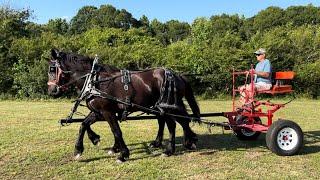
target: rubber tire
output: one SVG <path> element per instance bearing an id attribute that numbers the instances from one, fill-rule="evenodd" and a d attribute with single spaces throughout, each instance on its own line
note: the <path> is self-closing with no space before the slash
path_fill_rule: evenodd
<path id="1" fill-rule="evenodd" d="M 260 136 L 261 132 L 255 132 L 253 135 L 249 136 L 248 136 L 244 134 L 243 133 L 242 129 L 237 129 L 233 131 L 235 132 L 238 139 L 240 140 L 251 141 L 255 140 Z M 239 116 L 236 117 L 237 121 L 243 120 L 248 117 L 244 116 L 239 115 Z M 258 117 L 253 118 L 255 119 L 255 121 L 260 123 L 261 125 L 261 119 Z"/>
<path id="2" fill-rule="evenodd" d="M 277 120 L 279 121 L 275 121 L 269 128 L 266 135 L 266 142 L 268 149 L 272 151 L 274 153 L 280 156 L 291 156 L 297 154 L 302 147 L 303 145 L 303 133 L 299 125 L 292 121 L 288 120 Z M 296 146 L 290 150 L 285 150 L 280 148 L 277 142 L 278 133 L 285 128 L 292 128 L 297 134 L 298 141 Z"/>

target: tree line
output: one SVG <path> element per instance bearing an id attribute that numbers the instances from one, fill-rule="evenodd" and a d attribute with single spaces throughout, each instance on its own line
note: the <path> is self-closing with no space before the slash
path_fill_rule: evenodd
<path id="1" fill-rule="evenodd" d="M 320 50 L 320 8 L 310 5 L 304 6 L 292 6 L 285 9 L 271 6 L 261 11 L 254 16 L 249 18 L 235 14 L 231 15 L 226 14 L 214 15 L 209 18 L 200 17 L 195 19 L 191 24 L 174 20 L 163 22 L 143 16 L 139 19 L 134 18 L 131 13 L 123 9 L 119 10 L 111 5 L 103 5 L 99 7 L 89 6 L 83 6 L 69 22 L 60 18 L 50 20 L 45 24 L 37 24 L 30 21 L 32 14 L 32 10 L 16 10 L 1 5 L 0 14 L 0 92 L 2 97 L 8 96 L 37 98 L 46 97 L 48 63 L 47 62 L 50 57 L 50 49 L 57 48 L 62 50 L 91 56 L 98 54 L 102 63 L 129 69 L 143 69 L 151 67 L 163 67 L 170 68 L 180 73 L 187 74 L 197 94 L 212 97 L 230 93 L 232 68 L 239 70 L 245 70 L 256 62 L 253 52 L 260 47 L 267 48 L 267 57 L 271 62 L 274 71 L 294 70 L 297 75 L 294 81 L 294 87 L 297 92 L 312 98 L 317 98 L 320 94 Z"/>

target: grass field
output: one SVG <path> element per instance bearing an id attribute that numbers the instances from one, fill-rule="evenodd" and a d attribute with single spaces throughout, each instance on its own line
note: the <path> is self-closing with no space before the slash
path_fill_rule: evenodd
<path id="1" fill-rule="evenodd" d="M 270 152 L 266 147 L 264 135 L 260 136 L 258 140 L 252 142 L 240 141 L 228 131 L 222 132 L 221 128 L 213 128 L 211 135 L 206 127 L 197 125 L 191 128 L 199 135 L 198 149 L 194 151 L 186 151 L 182 145 L 182 131 L 179 124 L 177 130 L 177 152 L 174 156 L 168 157 L 161 156 L 162 150 L 148 148 L 148 144 L 155 138 L 157 131 L 157 121 L 134 121 L 121 123 L 124 138 L 131 153 L 129 161 L 121 164 L 116 163 L 116 156 L 109 156 L 106 152 L 113 144 L 113 136 L 106 122 L 99 122 L 93 125 L 93 129 L 101 136 L 102 141 L 98 147 L 93 146 L 86 136 L 84 141 L 85 151 L 80 161 L 73 161 L 73 148 L 80 124 L 73 124 L 69 126 L 60 128 L 57 121 L 67 116 L 73 104 L 69 102 L 49 101 L 44 102 L 40 101 L 31 102 L 23 101 L 0 101 L 0 179 L 97 179 L 116 179 L 121 178 L 126 179 L 130 178 L 137 179 L 180 179 L 184 178 L 193 179 L 224 179 L 228 178 L 281 179 L 320 179 L 320 157 L 320 101 L 304 100 L 296 100 L 277 113 L 275 118 L 283 118 L 293 120 L 299 124 L 304 132 L 305 138 L 305 145 L 299 154 L 291 157 L 280 157 Z M 231 101 L 200 101 L 201 112 L 214 112 L 231 111 Z M 217 121 L 227 121 L 223 118 L 212 118 Z M 168 136 L 166 128 L 165 140 Z"/>

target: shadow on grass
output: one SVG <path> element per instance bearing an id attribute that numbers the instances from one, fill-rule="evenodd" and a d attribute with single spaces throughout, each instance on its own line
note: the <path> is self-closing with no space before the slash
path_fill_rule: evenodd
<path id="1" fill-rule="evenodd" d="M 246 151 L 246 149 L 249 149 L 258 147 L 264 149 L 263 151 L 267 151 L 265 140 L 265 134 L 261 134 L 257 140 L 253 141 L 246 141 L 240 140 L 235 136 L 231 134 L 201 134 L 203 135 L 199 135 L 199 141 L 197 145 L 197 150 L 204 151 L 199 154 L 206 155 L 212 154 L 219 151 Z"/>
<path id="2" fill-rule="evenodd" d="M 306 131 L 308 132 L 304 132 L 304 146 L 301 151 L 301 154 L 311 154 L 320 152 L 320 131 Z"/>
<path id="3" fill-rule="evenodd" d="M 104 156 L 102 156 L 93 158 L 83 159 L 79 160 L 79 162 L 85 162 L 86 163 L 99 160 L 104 159 L 110 159 L 114 157 L 106 155 Z"/>
<path id="4" fill-rule="evenodd" d="M 177 156 L 192 152 L 200 152 L 200 155 L 211 155 L 219 151 L 247 151 L 247 149 L 260 148 L 254 151 L 268 152 L 269 151 L 266 146 L 265 138 L 265 134 L 261 134 L 257 140 L 253 141 L 247 141 L 239 140 L 236 136 L 229 134 L 198 134 L 198 138 L 197 149 L 193 151 L 185 149 L 183 145 L 182 146 L 183 138 L 182 136 L 176 137 L 176 151 L 175 156 Z M 161 155 L 164 150 L 165 145 L 160 149 L 154 148 L 150 148 L 149 145 L 151 141 L 142 142 L 127 144 L 131 154 L 139 154 L 138 157 L 130 158 L 130 161 L 132 161 L 152 157 L 156 157 Z M 303 155 L 316 153 L 320 151 L 320 131 L 309 131 L 304 133 L 304 146 L 299 154 Z M 88 162 L 102 159 L 111 158 L 116 158 L 117 155 L 110 156 L 106 155 L 100 157 L 83 160 L 80 162 Z M 111 147 L 102 149 L 108 151 Z M 168 142 L 164 141 L 164 145 Z"/>
<path id="5" fill-rule="evenodd" d="M 212 154 L 218 151 L 245 151 L 245 149 L 249 149 L 255 147 L 263 147 L 266 151 L 264 139 L 264 135 L 262 134 L 257 141 L 240 141 L 234 136 L 230 134 L 199 134 L 198 137 L 199 141 L 198 141 L 196 150 L 188 150 L 182 145 L 183 141 L 183 137 L 180 136 L 176 137 L 176 151 L 174 156 L 177 156 L 192 152 L 200 152 L 201 155 L 207 155 Z M 162 155 L 167 143 L 167 140 L 164 140 L 162 148 L 150 148 L 149 145 L 151 141 L 127 144 L 131 155 L 138 154 L 138 157 L 130 158 L 130 162 L 131 161 L 152 157 L 156 157 Z M 106 158 L 116 158 L 117 155 L 113 155 L 109 156 L 103 156 L 89 159 L 81 160 L 81 162 L 89 162 Z M 108 148 L 103 148 L 103 150 L 107 151 L 112 147 L 106 147 Z"/>

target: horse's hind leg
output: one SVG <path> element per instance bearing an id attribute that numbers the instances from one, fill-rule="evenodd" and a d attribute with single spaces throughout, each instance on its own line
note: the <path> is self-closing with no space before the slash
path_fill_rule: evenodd
<path id="1" fill-rule="evenodd" d="M 165 119 L 163 117 L 159 116 L 158 117 L 158 123 L 159 127 L 158 132 L 156 139 L 152 142 L 150 143 L 150 147 L 157 148 L 161 147 L 162 146 L 163 136 L 164 129 L 165 125 Z"/>
<path id="2" fill-rule="evenodd" d="M 184 146 L 188 149 L 196 149 L 196 143 L 198 140 L 197 136 L 191 129 L 189 123 L 190 125 L 190 120 L 188 119 L 180 118 L 176 118 L 177 122 L 182 126 L 184 134 Z M 185 116 L 189 116 L 187 112 L 185 110 L 181 110 L 179 114 Z"/>
<path id="3" fill-rule="evenodd" d="M 82 123 L 79 130 L 79 134 L 75 144 L 75 149 L 74 151 L 75 159 L 78 159 L 80 157 L 84 150 L 83 141 L 84 136 L 85 132 L 88 128 L 90 123 L 95 120 L 95 115 L 94 113 L 90 113 L 85 119 Z"/>
<path id="4" fill-rule="evenodd" d="M 184 133 L 184 144 L 183 144 L 186 148 L 191 150 L 196 149 L 196 143 L 198 140 L 197 136 L 191 129 L 189 125 L 189 122 L 184 119 L 177 119 L 177 122 L 182 126 Z"/>
<path id="5" fill-rule="evenodd" d="M 175 136 L 176 124 L 174 120 L 174 118 L 170 117 L 166 117 L 166 122 L 169 132 L 169 142 L 166 149 L 164 153 L 165 153 L 165 155 L 169 156 L 174 154 L 175 150 Z"/>

